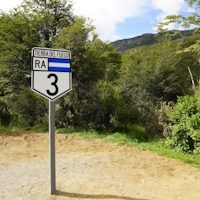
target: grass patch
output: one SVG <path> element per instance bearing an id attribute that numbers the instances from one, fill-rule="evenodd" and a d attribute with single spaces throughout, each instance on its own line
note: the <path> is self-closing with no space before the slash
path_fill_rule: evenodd
<path id="1" fill-rule="evenodd" d="M 99 138 L 105 141 L 114 142 L 120 145 L 124 145 L 137 148 L 143 150 L 149 150 L 163 156 L 171 158 L 176 159 L 184 163 L 187 163 L 197 168 L 200 168 L 200 156 L 198 155 L 188 154 L 180 152 L 175 151 L 166 147 L 164 144 L 164 140 L 158 138 L 154 139 L 150 138 L 146 135 L 145 131 L 142 127 L 136 126 L 132 128 L 132 132 L 130 129 L 128 132 L 124 133 L 117 132 L 115 133 L 111 133 L 99 132 L 92 130 L 87 130 L 89 131 L 84 130 L 71 128 L 59 129 L 55 132 L 60 133 L 66 133 L 75 135 L 79 135 L 88 138 Z"/>
<path id="2" fill-rule="evenodd" d="M 3 132 L 3 131 L 6 132 L 16 132 L 14 131 L 18 132 L 16 131 L 22 131 L 29 130 L 29 129 L 22 127 L 24 128 L 15 126 L 9 127 L 4 127 L 0 126 L 0 131 Z"/>
<path id="3" fill-rule="evenodd" d="M 0 126 L 0 131 L 3 132 L 3 131 L 6 132 L 13 132 L 26 131 L 30 130 L 38 132 L 38 131 L 41 132 L 47 132 L 48 130 L 48 125 L 42 124 L 38 125 L 36 125 L 32 127 L 25 127 L 13 126 L 3 127 L 5 126 Z"/>
<path id="4" fill-rule="evenodd" d="M 159 138 L 153 139 L 148 136 L 143 128 L 139 126 L 131 126 L 124 132 L 118 132 L 112 133 L 100 132 L 93 130 L 89 130 L 79 129 L 71 127 L 67 128 L 62 128 L 56 129 L 56 133 L 64 133 L 83 136 L 83 137 L 90 138 L 90 139 L 97 138 L 101 139 L 105 141 L 114 142 L 120 145 L 124 145 L 137 148 L 143 150 L 149 150 L 163 156 L 176 159 L 181 161 L 182 162 L 187 163 L 195 167 L 200 168 L 200 155 L 196 155 L 179 152 L 173 150 L 168 148 L 164 145 L 164 140 Z M 48 130 L 48 126 L 46 125 L 36 125 L 38 126 L 30 127 L 0 127 L 0 131 L 8 132 L 21 131 L 32 130 L 38 132 L 47 132 Z"/>
<path id="5" fill-rule="evenodd" d="M 35 131 L 46 132 L 49 130 L 48 124 L 39 124 L 41 125 L 36 125 L 31 128 L 31 130 Z"/>

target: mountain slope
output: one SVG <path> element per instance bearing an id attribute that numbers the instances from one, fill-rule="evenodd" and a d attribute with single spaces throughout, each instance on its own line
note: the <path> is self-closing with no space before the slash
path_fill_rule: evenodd
<path id="1" fill-rule="evenodd" d="M 162 35 L 160 34 L 153 34 L 147 33 L 145 34 L 131 38 L 119 40 L 115 41 L 111 43 L 114 47 L 118 49 L 118 51 L 122 52 L 129 49 L 139 46 L 151 45 L 157 42 L 158 42 Z M 173 36 L 172 40 L 173 39 L 177 39 L 183 37 L 190 36 L 192 34 L 192 30 L 188 30 L 186 31 L 181 31 L 179 35 Z"/>

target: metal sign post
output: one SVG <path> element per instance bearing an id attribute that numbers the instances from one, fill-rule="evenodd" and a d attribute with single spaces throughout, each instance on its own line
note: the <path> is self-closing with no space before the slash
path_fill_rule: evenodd
<path id="1" fill-rule="evenodd" d="M 50 194 L 55 194 L 56 190 L 56 183 L 55 150 L 55 105 L 54 101 L 65 94 L 72 90 L 72 85 L 71 62 L 71 55 L 70 51 L 66 50 L 55 49 L 47 48 L 34 47 L 32 50 L 32 60 L 31 83 L 31 89 L 35 92 L 49 100 L 49 137 L 50 171 Z"/>
<path id="2" fill-rule="evenodd" d="M 55 194 L 56 190 L 56 177 L 55 160 L 55 103 L 49 100 L 49 144 L 50 162 L 50 194 Z"/>

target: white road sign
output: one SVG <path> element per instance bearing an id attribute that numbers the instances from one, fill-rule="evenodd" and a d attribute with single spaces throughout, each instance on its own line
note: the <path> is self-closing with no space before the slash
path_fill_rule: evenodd
<path id="1" fill-rule="evenodd" d="M 32 90 L 52 101 L 56 100 L 57 99 L 68 92 L 72 89 L 72 85 L 71 64 L 71 55 L 70 51 L 66 50 L 52 49 L 48 48 L 44 48 L 34 47 L 32 50 L 32 67 L 31 82 L 31 86 Z"/>

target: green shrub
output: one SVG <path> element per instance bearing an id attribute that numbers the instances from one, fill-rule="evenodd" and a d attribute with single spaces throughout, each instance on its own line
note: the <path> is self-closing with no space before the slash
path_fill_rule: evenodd
<path id="1" fill-rule="evenodd" d="M 175 104 L 175 103 L 171 101 L 170 102 L 166 102 L 166 101 L 164 102 L 160 102 L 160 107 L 155 109 L 155 113 L 158 119 L 158 123 L 161 127 L 162 125 L 162 135 L 165 137 L 171 136 L 171 130 L 169 126 L 170 122 L 170 120 L 168 114 L 173 108 Z"/>
<path id="2" fill-rule="evenodd" d="M 46 99 L 45 99 L 32 91 L 31 90 L 30 88 L 26 88 L 22 87 L 17 94 L 10 95 L 7 105 L 9 109 L 7 110 L 11 113 L 12 119 L 10 124 L 11 126 L 24 127 L 28 127 L 29 129 L 36 125 L 41 124 L 47 124 L 48 117 L 47 116 L 48 108 Z"/>
<path id="3" fill-rule="evenodd" d="M 200 92 L 198 92 L 193 96 L 187 96 L 179 97 L 177 102 L 173 109 L 168 114 L 172 124 L 171 125 L 172 134 L 171 136 L 167 138 L 166 143 L 167 145 L 176 150 L 189 153 L 200 153 L 199 149 L 200 145 L 200 96 Z"/>
<path id="4" fill-rule="evenodd" d="M 0 127 L 3 126 L 8 126 L 10 122 L 11 118 L 10 112 L 8 110 L 6 103 L 2 100 L 0 100 Z"/>
<path id="5" fill-rule="evenodd" d="M 144 120 L 143 125 L 144 123 L 145 130 L 151 137 L 160 136 L 161 136 L 162 132 L 163 132 L 163 128 L 159 123 L 159 118 L 156 112 L 157 108 L 153 103 L 149 102 L 147 105 L 146 110 L 143 114 L 144 116 L 143 115 Z M 145 112 L 145 116 L 144 114 Z"/>

